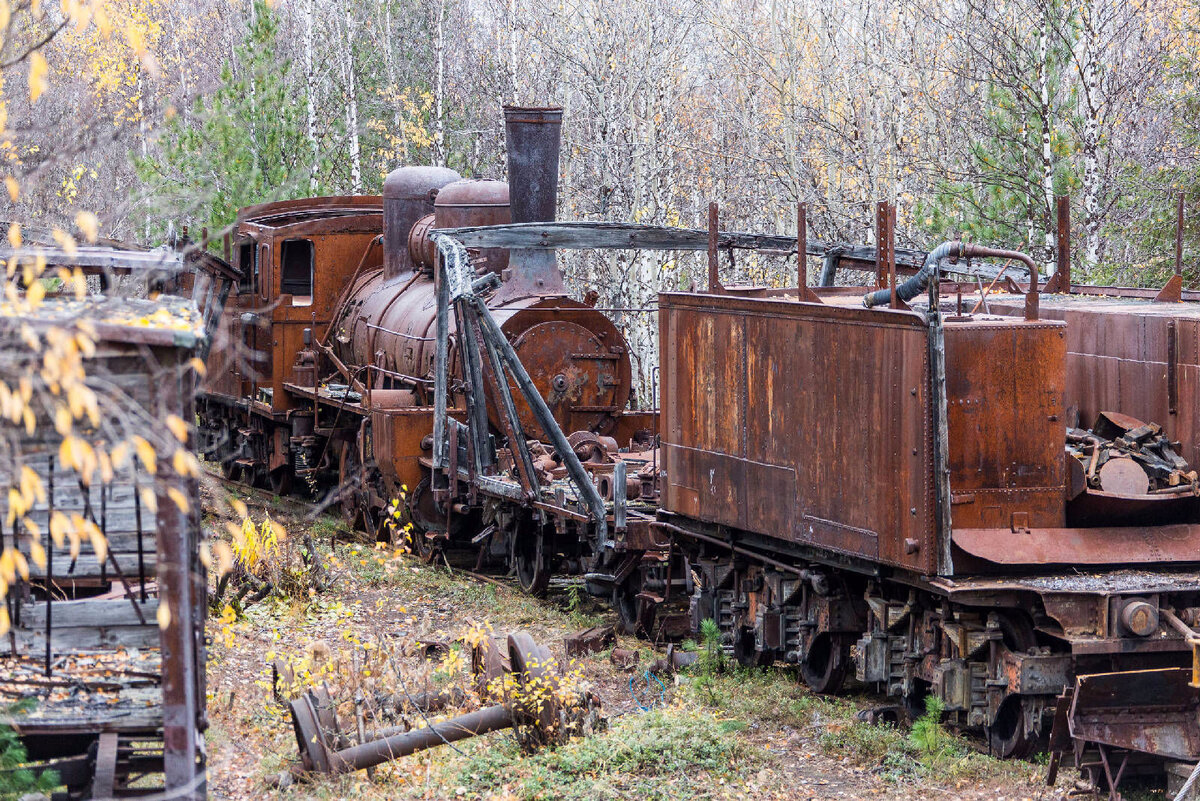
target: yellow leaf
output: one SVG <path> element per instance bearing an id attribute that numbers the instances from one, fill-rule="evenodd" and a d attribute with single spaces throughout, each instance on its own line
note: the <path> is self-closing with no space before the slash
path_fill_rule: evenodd
<path id="1" fill-rule="evenodd" d="M 233 570 L 234 556 L 233 551 L 229 544 L 223 541 L 217 541 L 213 547 L 217 557 L 218 563 L 218 577 L 223 577 Z"/>
<path id="2" fill-rule="evenodd" d="M 97 452 L 102 482 L 106 484 L 111 483 L 114 477 L 114 471 L 111 460 L 108 454 L 102 450 Z"/>
<path id="3" fill-rule="evenodd" d="M 172 461 L 174 469 L 179 475 L 189 477 L 197 477 L 199 474 L 199 469 L 195 458 L 186 450 L 180 448 L 175 451 Z"/>
<path id="4" fill-rule="evenodd" d="M 21 481 L 22 493 L 26 495 L 26 490 L 41 503 L 46 503 L 46 496 L 44 486 L 40 477 L 30 466 L 24 464 L 21 471 Z"/>
<path id="5" fill-rule="evenodd" d="M 99 221 L 96 215 L 90 212 L 82 211 L 76 214 L 75 221 L 76 225 L 89 243 L 93 243 L 98 239 Z"/>
<path id="6" fill-rule="evenodd" d="M 186 496 L 176 487 L 168 487 L 167 494 L 183 514 L 187 514 L 190 508 L 190 505 Z"/>
<path id="7" fill-rule="evenodd" d="M 27 561 L 23 553 L 20 550 L 13 548 L 13 556 L 16 569 L 24 581 L 29 581 L 29 570 Z"/>
<path id="8" fill-rule="evenodd" d="M 35 539 L 30 542 L 30 554 L 33 561 L 40 569 L 45 570 L 47 566 L 47 555 L 45 550 L 39 540 Z"/>
<path id="9" fill-rule="evenodd" d="M 31 102 L 36 102 L 46 89 L 47 85 L 48 64 L 44 56 L 39 52 L 34 51 L 29 57 L 30 62 L 28 80 Z"/>
<path id="10" fill-rule="evenodd" d="M 194 357 L 188 362 L 197 375 L 202 378 L 206 376 L 207 370 L 205 363 L 198 357 Z"/>
<path id="11" fill-rule="evenodd" d="M 171 621 L 171 615 L 169 605 L 165 598 L 161 598 L 157 612 L 157 621 L 161 630 L 166 630 Z"/>
<path id="12" fill-rule="evenodd" d="M 157 514 L 157 498 L 150 487 L 143 487 L 140 492 L 142 504 L 150 514 Z"/>
<path id="13" fill-rule="evenodd" d="M 15 202 L 19 199 L 20 191 L 19 183 L 15 177 L 9 176 L 4 179 L 5 185 L 12 201 Z M 12 227 L 17 227 L 19 237 L 19 227 L 14 223 L 10 228 L 10 235 Z"/>
<path id="14" fill-rule="evenodd" d="M 157 462 L 155 450 L 148 441 L 136 435 L 131 438 L 137 454 L 140 460 L 148 473 L 152 475 L 156 473 Z"/>
<path id="15" fill-rule="evenodd" d="M 110 455 L 113 467 L 118 469 L 124 466 L 129 457 L 129 450 L 127 442 L 120 442 L 111 449 Z"/>
<path id="16" fill-rule="evenodd" d="M 186 442 L 188 433 L 188 426 L 181 418 L 173 414 L 169 414 L 166 419 L 166 424 L 169 429 L 180 442 Z"/>
<path id="17" fill-rule="evenodd" d="M 32 309 L 38 308 L 41 304 L 45 295 L 45 285 L 39 280 L 33 282 L 28 288 L 26 292 L 26 299 Z"/>
<path id="18" fill-rule="evenodd" d="M 201 544 L 199 550 L 199 559 L 202 565 L 207 569 L 211 569 L 212 563 L 212 553 L 209 544 L 206 542 Z"/>
<path id="19" fill-rule="evenodd" d="M 0 607 L 0 636 L 7 634 L 11 627 L 11 623 L 8 612 L 6 607 Z M 7 591 L 7 587 L 5 587 L 5 595 Z"/>
<path id="20" fill-rule="evenodd" d="M 57 511 L 53 513 L 50 522 L 50 532 L 55 545 L 61 548 L 65 544 L 67 532 L 70 528 L 70 522 L 66 515 L 61 512 Z"/>
<path id="21" fill-rule="evenodd" d="M 232 498 L 229 502 L 234 512 L 239 518 L 244 519 L 249 516 L 247 507 L 240 499 Z"/>
<path id="22" fill-rule="evenodd" d="M 54 420 L 55 429 L 61 436 L 66 437 L 70 435 L 73 428 L 73 419 L 70 410 L 65 406 L 58 404 L 55 409 Z"/>
<path id="23" fill-rule="evenodd" d="M 69 256 L 75 255 L 77 249 L 77 245 L 74 237 L 59 228 L 55 227 L 51 229 L 51 234 L 58 246 Z"/>
<path id="24" fill-rule="evenodd" d="M 14 248 L 20 248 L 23 240 L 21 232 L 21 228 L 20 223 L 12 222 L 9 227 L 7 236 L 10 246 Z M 8 273 L 10 277 L 15 269 L 15 263 L 10 263 Z"/>
<path id="25" fill-rule="evenodd" d="M 8 0 L 0 0 L 0 30 L 7 30 L 11 19 L 11 12 Z"/>
<path id="26" fill-rule="evenodd" d="M 104 534 L 93 524 L 89 521 L 88 532 L 89 540 L 97 557 L 98 562 L 103 563 L 107 556 L 108 543 Z"/>

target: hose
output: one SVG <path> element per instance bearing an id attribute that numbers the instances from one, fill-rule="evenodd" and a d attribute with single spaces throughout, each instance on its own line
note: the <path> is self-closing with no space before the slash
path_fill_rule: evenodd
<path id="1" fill-rule="evenodd" d="M 943 243 L 928 253 L 919 271 L 896 287 L 897 298 L 906 302 L 911 300 L 925 289 L 936 265 L 943 259 L 960 254 L 962 243 L 957 241 L 949 241 Z M 884 288 L 868 294 L 863 299 L 864 306 L 868 308 L 889 303 L 891 296 L 891 288 Z"/>
<path id="2" fill-rule="evenodd" d="M 952 257 L 975 258 L 1002 258 L 1021 262 L 1027 267 L 1030 278 L 1029 290 L 1026 296 L 1026 320 L 1036 320 L 1038 313 L 1038 284 L 1039 272 L 1036 264 L 1029 255 L 1016 251 L 993 248 L 957 241 L 947 241 L 929 252 L 920 270 L 896 288 L 897 298 L 906 302 L 912 299 L 925 289 L 937 265 L 944 259 Z M 863 304 L 868 308 L 890 303 L 891 291 L 889 287 L 864 295 Z"/>

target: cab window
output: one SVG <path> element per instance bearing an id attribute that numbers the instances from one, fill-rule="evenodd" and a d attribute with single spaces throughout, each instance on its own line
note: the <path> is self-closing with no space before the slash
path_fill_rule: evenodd
<path id="1" fill-rule="evenodd" d="M 305 239 L 285 240 L 282 244 L 280 294 L 292 295 L 292 305 L 308 305 L 312 303 L 314 273 L 314 246 L 312 241 Z"/>
<path id="2" fill-rule="evenodd" d="M 238 262 L 237 266 L 241 273 L 238 286 L 238 294 L 243 295 L 253 294 L 257 289 L 258 266 L 255 260 L 255 246 L 253 240 L 247 240 L 239 245 L 238 252 Z"/>

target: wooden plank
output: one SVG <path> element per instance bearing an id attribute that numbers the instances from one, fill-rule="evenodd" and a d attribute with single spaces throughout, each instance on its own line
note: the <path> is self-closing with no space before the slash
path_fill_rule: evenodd
<path id="1" fill-rule="evenodd" d="M 54 561 L 54 580 L 65 582 L 75 579 L 96 578 L 101 576 L 100 566 L 95 554 L 91 550 L 89 545 L 84 545 L 82 550 L 72 569 L 70 559 L 56 550 Z M 115 558 L 127 581 L 137 582 L 139 577 L 137 553 L 113 553 Z M 148 549 L 144 555 L 144 562 L 147 579 L 154 577 L 157 563 L 157 553 L 152 549 Z M 45 579 L 45 571 L 30 562 L 30 578 Z M 104 575 L 107 580 L 117 580 L 111 565 L 106 559 Z"/>
<path id="2" fill-rule="evenodd" d="M 468 246 L 573 249 L 625 249 L 679 251 L 706 251 L 708 247 L 708 230 L 677 228 L 636 223 L 577 221 L 520 223 L 491 226 L 474 226 L 439 230 L 438 233 L 448 234 Z M 718 232 L 718 248 L 762 249 L 794 253 L 797 244 L 795 237 L 737 232 Z M 810 238 L 806 243 L 807 254 L 822 256 L 835 250 L 841 258 L 862 261 L 874 260 L 875 247 L 845 243 L 826 243 Z M 926 255 L 924 251 L 900 248 L 895 250 L 898 267 L 913 270 L 921 267 Z"/>
<path id="3" fill-rule="evenodd" d="M 99 736 L 91 792 L 91 796 L 94 801 L 101 801 L 113 798 L 115 789 L 118 735 L 114 732 L 104 732 Z"/>
<path id="4" fill-rule="evenodd" d="M 111 650 L 119 648 L 132 649 L 154 648 L 160 646 L 160 632 L 152 617 L 148 625 L 101 627 L 63 628 L 55 627 L 52 632 L 51 648 L 54 653 L 61 654 L 87 650 Z M 17 629 L 16 633 L 17 649 L 18 654 L 40 654 L 45 651 L 45 630 L 31 630 Z M 0 653 L 7 653 L 6 642 L 0 643 Z"/>
<path id="5" fill-rule="evenodd" d="M 92 599 L 56 602 L 52 606 L 52 624 L 55 629 L 86 627 L 136 626 L 140 624 L 129 598 L 100 600 Z M 45 624 L 47 603 L 22 605 L 20 629 L 42 629 Z M 155 626 L 158 603 L 158 598 L 152 598 L 141 604 L 143 615 L 148 625 Z"/>

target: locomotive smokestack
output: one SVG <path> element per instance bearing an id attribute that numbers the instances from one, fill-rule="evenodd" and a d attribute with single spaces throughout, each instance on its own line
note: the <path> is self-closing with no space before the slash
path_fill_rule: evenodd
<path id="1" fill-rule="evenodd" d="M 556 214 L 558 173 L 561 133 L 562 109 L 557 107 L 534 108 L 505 106 L 504 111 L 511 212 L 513 223 L 541 222 L 554 221 Z M 540 294 L 560 294 L 566 290 L 554 251 L 545 249 L 512 250 L 510 256 L 509 277 L 496 296 L 499 301 Z"/>

